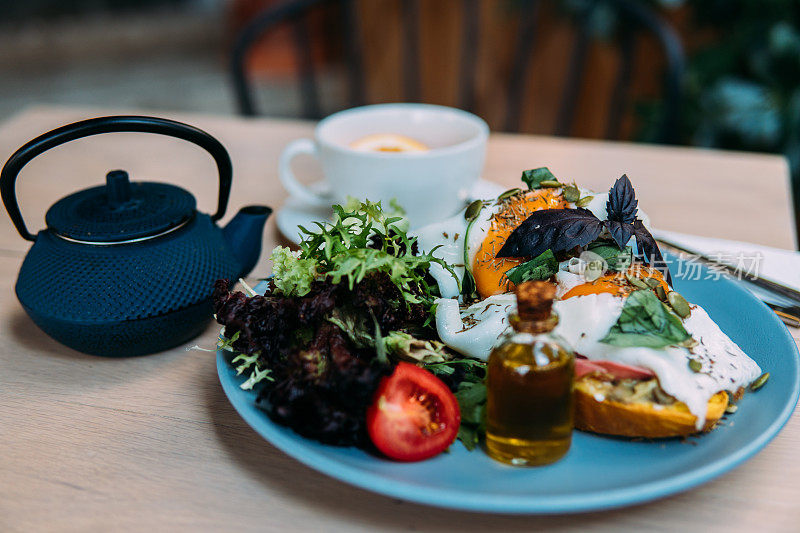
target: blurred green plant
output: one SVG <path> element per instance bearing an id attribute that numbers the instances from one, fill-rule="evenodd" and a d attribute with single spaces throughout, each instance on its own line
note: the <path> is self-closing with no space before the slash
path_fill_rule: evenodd
<path id="1" fill-rule="evenodd" d="M 783 153 L 789 161 L 795 192 L 795 210 L 800 213 L 800 0 L 643 0 L 667 14 L 674 9 L 687 9 L 690 15 L 689 29 L 683 36 L 688 56 L 684 85 L 684 97 L 679 125 L 679 142 L 704 147 Z M 613 37 L 620 23 L 608 4 L 594 0 L 561 0 L 561 5 L 574 13 L 593 6 L 590 25 L 598 37 Z M 663 109 L 658 102 L 638 102 L 636 110 L 640 125 L 636 140 L 656 141 L 656 128 Z"/>
<path id="2" fill-rule="evenodd" d="M 685 97 L 680 127 L 681 140 L 689 144 L 708 147 L 784 153 L 789 161 L 795 189 L 800 189 L 800 0 L 685 0 L 668 7 L 687 6 L 692 16 L 691 30 L 694 35 L 686 39 L 691 45 L 685 80 Z M 645 126 L 656 122 L 658 106 L 650 106 L 641 115 Z M 648 140 L 649 131 L 646 126 L 641 132 L 643 140 Z"/>
<path id="3" fill-rule="evenodd" d="M 685 0 L 693 15 L 693 31 L 708 33 L 709 41 L 690 53 L 685 82 L 685 108 L 682 124 L 683 140 L 697 145 L 761 151 L 782 152 L 788 156 L 794 169 L 800 167 L 800 30 L 800 3 L 796 0 Z"/>

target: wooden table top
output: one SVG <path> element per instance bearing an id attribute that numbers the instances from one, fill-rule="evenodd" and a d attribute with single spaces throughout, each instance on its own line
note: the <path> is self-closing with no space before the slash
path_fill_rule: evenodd
<path id="1" fill-rule="evenodd" d="M 28 243 L 20 238 L 3 212 L 0 216 L 0 531 L 218 530 L 452 530 L 655 531 L 795 530 L 800 520 L 800 463 L 800 417 L 796 412 L 782 432 L 761 453 L 737 469 L 697 489 L 651 503 L 613 511 L 567 516 L 502 516 L 442 510 L 395 500 L 346 485 L 302 465 L 268 444 L 246 425 L 227 401 L 217 380 L 214 354 L 180 348 L 148 357 L 116 359 L 87 356 L 63 347 L 39 331 L 19 306 L 12 289 Z M 547 165 L 560 177 L 603 190 L 624 172 L 633 179 L 640 202 L 658 228 L 795 249 L 786 160 L 778 156 L 500 134 L 491 136 L 484 177 L 509 186 L 517 184 L 521 169 Z M 197 197 L 200 211 L 212 212 L 217 198 L 212 160 L 192 145 L 157 135 L 112 134 L 72 142 L 36 159 L 24 169 L 16 187 L 30 231 L 40 229 L 47 206 L 72 191 L 103 183 L 106 171 L 122 167 L 135 179 L 165 180 L 185 187 Z M 277 178 L 277 158 L 288 141 L 311 134 L 313 124 L 299 121 L 242 119 L 162 112 L 156 114 L 198 125 L 219 139 L 229 149 L 235 170 L 228 220 L 242 204 L 265 203 L 278 209 L 287 197 Z M 3 162 L 24 142 L 50 129 L 79 119 L 129 111 L 44 107 L 27 109 L 0 125 L 0 158 Z M 192 344 L 213 348 L 218 329 L 212 325 Z M 265 229 L 264 254 L 279 241 L 273 218 Z M 320 174 L 311 162 L 301 162 L 298 173 Z M 253 276 L 265 276 L 268 266 L 263 254 Z"/>

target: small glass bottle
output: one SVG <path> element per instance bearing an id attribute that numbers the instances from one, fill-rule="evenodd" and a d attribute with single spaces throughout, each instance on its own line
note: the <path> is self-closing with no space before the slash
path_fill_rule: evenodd
<path id="1" fill-rule="evenodd" d="M 490 355 L 487 367 L 487 409 L 486 448 L 490 457 L 505 463 L 522 466 L 533 466 L 553 463 L 563 456 L 570 448 L 573 426 L 573 406 L 574 354 L 553 330 L 558 323 L 558 317 L 552 310 L 555 288 L 553 284 L 542 281 L 521 283 L 516 289 L 518 312 L 508 317 L 513 330 L 506 334 Z"/>

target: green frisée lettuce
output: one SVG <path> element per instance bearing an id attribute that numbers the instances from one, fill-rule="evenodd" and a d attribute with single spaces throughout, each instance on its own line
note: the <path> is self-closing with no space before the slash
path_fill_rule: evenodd
<path id="1" fill-rule="evenodd" d="M 343 207 L 345 213 L 352 212 L 366 214 L 371 222 L 382 223 L 388 218 L 392 218 L 391 226 L 397 231 L 406 232 L 410 229 L 410 224 L 407 218 L 405 209 L 397 203 L 396 199 L 391 199 L 388 208 L 382 206 L 380 202 L 371 202 L 368 200 L 362 201 L 349 195 Z M 350 220 L 345 219 L 345 223 L 359 223 L 359 219 L 355 218 Z M 334 212 L 334 221 L 339 220 L 340 213 Z"/>
<path id="2" fill-rule="evenodd" d="M 260 352 L 255 352 L 250 355 L 238 352 L 233 346 L 239 338 L 241 332 L 238 331 L 229 338 L 220 333 L 217 343 L 217 348 L 221 350 L 227 351 L 233 354 L 231 362 L 235 367 L 237 375 L 241 375 L 246 371 L 251 371 L 248 379 L 239 386 L 245 390 L 250 390 L 258 383 L 264 380 L 272 381 L 269 368 L 262 368 L 259 362 Z"/>
<path id="3" fill-rule="evenodd" d="M 302 258 L 299 251 L 293 251 L 286 247 L 277 246 L 273 251 L 270 258 L 273 264 L 273 283 L 282 293 L 288 296 L 304 296 L 310 292 L 311 286 L 317 275 L 317 264 L 314 259 Z"/>
<path id="4" fill-rule="evenodd" d="M 369 272 L 378 271 L 386 273 L 394 284 L 401 289 L 404 299 L 410 303 L 421 303 L 426 293 L 431 294 L 433 287 L 429 286 L 425 276 L 432 262 L 443 264 L 440 260 L 432 261 L 430 256 L 415 256 L 405 252 L 398 256 L 383 250 L 360 248 L 355 248 L 340 252 L 332 263 L 332 268 L 326 274 L 332 278 L 333 283 L 338 284 L 345 278 L 351 290 L 356 283 L 360 283 Z M 423 294 L 418 294 L 418 289 L 422 290 Z"/>
<path id="5" fill-rule="evenodd" d="M 241 359 L 246 359 L 246 365 L 240 365 L 237 369 L 237 375 L 240 375 L 244 369 L 252 367 L 251 373 L 247 380 L 240 385 L 240 388 L 244 390 L 250 390 L 257 384 L 264 380 L 275 381 L 270 375 L 270 369 L 266 368 L 259 368 L 257 361 L 252 361 L 252 356 L 247 356 L 241 354 L 233 359 L 231 363 L 235 364 Z M 256 353 L 255 356 L 260 355 Z"/>
<path id="6" fill-rule="evenodd" d="M 300 226 L 303 237 L 299 254 L 295 256 L 296 262 L 289 261 L 286 268 L 275 279 L 276 286 L 284 285 L 291 289 L 298 286 L 305 288 L 304 282 L 309 279 L 303 275 L 313 270 L 316 277 L 329 277 L 334 284 L 346 282 L 351 289 L 371 273 L 382 273 L 388 275 L 407 303 L 423 303 L 430 308 L 438 295 L 438 285 L 427 275 L 431 264 L 437 263 L 457 279 L 452 267 L 432 255 L 435 250 L 425 253 L 417 253 L 416 238 L 409 237 L 407 233 L 408 221 L 402 216 L 392 215 L 384 211 L 380 202 L 367 201 L 347 206 L 333 205 L 334 215 L 333 220 L 326 224 L 315 222 L 316 227 L 312 230 Z M 393 212 L 399 212 L 396 205 Z"/>
<path id="7" fill-rule="evenodd" d="M 433 263 L 439 264 L 456 278 L 453 268 L 430 253 L 417 254 L 416 239 L 407 236 L 408 222 L 401 207 L 392 201 L 391 209 L 385 211 L 380 202 L 360 201 L 350 198 L 345 206 L 333 205 L 334 215 L 330 223 L 315 222 L 316 228 L 310 229 L 300 226 L 303 238 L 299 252 L 278 246 L 272 253 L 271 258 L 273 264 L 272 281 L 275 288 L 283 295 L 301 297 L 308 294 L 314 281 L 328 277 L 333 284 L 345 282 L 351 290 L 369 274 L 375 272 L 386 273 L 408 303 L 424 303 L 430 308 L 438 294 L 438 285 L 429 278 L 428 270 Z"/>

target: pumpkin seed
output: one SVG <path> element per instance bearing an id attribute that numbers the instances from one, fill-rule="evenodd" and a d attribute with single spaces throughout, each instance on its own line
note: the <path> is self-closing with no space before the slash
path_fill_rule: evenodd
<path id="1" fill-rule="evenodd" d="M 689 359 L 688 364 L 689 367 L 692 371 L 697 373 L 701 371 L 702 367 L 702 363 L 699 361 L 695 359 Z"/>
<path id="2" fill-rule="evenodd" d="M 484 206 L 484 202 L 481 200 L 475 200 L 467 207 L 465 211 L 464 216 L 467 221 L 472 221 L 477 217 Z"/>
<path id="3" fill-rule="evenodd" d="M 585 207 L 589 205 L 594 198 L 594 196 L 588 196 L 581 198 L 574 203 L 578 207 Z"/>
<path id="4" fill-rule="evenodd" d="M 680 346 L 682 346 L 690 349 L 698 345 L 700 343 L 695 339 L 690 337 L 684 341 L 680 343 Z"/>
<path id="5" fill-rule="evenodd" d="M 753 382 L 750 386 L 750 391 L 755 391 L 759 389 L 766 383 L 770 376 L 769 372 L 763 374 Z"/>
<path id="6" fill-rule="evenodd" d="M 665 301 L 667 300 L 667 296 L 665 291 L 662 285 L 659 285 L 655 287 L 655 292 L 657 296 L 660 300 Z"/>
<path id="7" fill-rule="evenodd" d="M 726 413 L 731 414 L 735 413 L 738 409 L 738 406 L 734 404 L 730 404 L 726 407 L 725 411 Z"/>
<path id="8" fill-rule="evenodd" d="M 661 285 L 661 283 L 656 279 L 652 277 L 648 277 L 643 280 L 645 284 L 647 284 L 649 288 L 656 289 L 656 287 L 662 286 Z"/>
<path id="9" fill-rule="evenodd" d="M 580 196 L 580 192 L 578 188 L 574 185 L 570 185 L 564 188 L 563 195 L 564 199 L 568 202 L 575 202 L 579 200 Z"/>
<path id="10" fill-rule="evenodd" d="M 642 280 L 635 276 L 630 274 L 626 274 L 626 278 L 631 285 L 640 289 L 649 289 L 650 287 Z"/>
<path id="11" fill-rule="evenodd" d="M 661 405 L 669 405 L 674 404 L 676 400 L 671 396 L 664 392 L 659 386 L 655 386 L 652 390 L 652 393 L 656 402 Z"/>
<path id="12" fill-rule="evenodd" d="M 540 188 L 541 187 L 550 188 L 558 188 L 563 186 L 564 185 L 559 182 L 554 180 L 544 180 L 539 183 Z"/>
<path id="13" fill-rule="evenodd" d="M 670 305 L 678 316 L 682 318 L 688 318 L 691 314 L 691 309 L 688 303 L 683 296 L 674 291 L 670 291 L 667 295 L 667 299 Z"/>
<path id="14" fill-rule="evenodd" d="M 498 196 L 498 200 L 501 201 L 519 194 L 523 191 L 519 188 L 514 188 L 509 190 L 508 190 Z"/>

